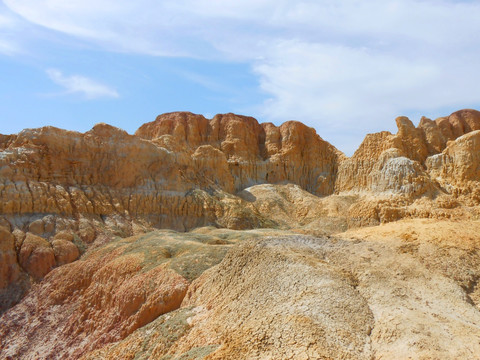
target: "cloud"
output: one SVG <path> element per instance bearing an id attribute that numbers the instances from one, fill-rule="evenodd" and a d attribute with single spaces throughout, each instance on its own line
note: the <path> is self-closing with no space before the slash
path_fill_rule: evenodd
<path id="1" fill-rule="evenodd" d="M 20 47 L 14 36 L 15 33 L 18 32 L 19 25 L 17 21 L 9 14 L 7 12 L 0 4 L 0 54 L 8 55 L 12 55 L 16 54 L 20 52 Z"/>
<path id="2" fill-rule="evenodd" d="M 326 127 L 335 132 L 351 129 L 374 128 L 381 129 L 385 120 L 390 121 L 401 112 L 422 109 L 426 111 L 442 107 L 457 106 L 480 103 L 480 95 L 476 90 L 480 75 L 474 60 L 469 62 L 467 53 L 459 57 L 451 56 L 444 58 L 424 58 L 414 59 L 396 54 L 386 53 L 364 48 L 358 48 L 339 45 L 318 44 L 292 40 L 270 44 L 268 60 L 255 61 L 254 70 L 259 77 L 261 89 L 271 97 L 262 105 L 262 114 L 271 119 L 287 118 L 298 119 L 305 119 L 312 125 L 318 124 Z"/>
<path id="3" fill-rule="evenodd" d="M 14 42 L 7 39 L 0 39 L 0 54 L 11 55 L 13 55 L 19 52 L 20 51 L 18 47 Z"/>
<path id="4" fill-rule="evenodd" d="M 135 1 L 107 0 L 3 0 L 9 8 L 32 23 L 93 42 L 106 50 L 162 56 L 179 56 L 249 63 L 268 101 L 257 104 L 257 114 L 269 120 L 279 122 L 294 118 L 315 126 L 320 134 L 343 149 L 359 145 L 360 137 L 352 146 L 353 130 L 363 137 L 365 131 L 378 131 L 391 124 L 394 117 L 401 114 L 436 113 L 439 108 L 460 108 L 466 106 L 480 106 L 480 92 L 476 89 L 480 79 L 478 63 L 480 56 L 480 4 L 472 1 L 440 0 L 301 0 L 297 1 L 279 0 L 139 0 Z M 193 81 L 205 82 L 200 73 Z"/>
<path id="5" fill-rule="evenodd" d="M 116 90 L 89 78 L 78 75 L 66 76 L 62 74 L 62 72 L 56 69 L 48 69 L 46 72 L 52 81 L 61 86 L 66 90 L 66 93 L 78 93 L 84 95 L 87 99 L 110 98 L 118 98 L 119 96 Z"/>

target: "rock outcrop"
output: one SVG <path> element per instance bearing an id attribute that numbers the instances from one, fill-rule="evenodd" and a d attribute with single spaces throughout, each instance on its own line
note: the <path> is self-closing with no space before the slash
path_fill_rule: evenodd
<path id="1" fill-rule="evenodd" d="M 473 110 L 462 110 L 452 114 L 448 117 L 440 118 L 434 121 L 423 117 L 417 129 L 407 117 L 400 117 L 396 119 L 398 131 L 395 135 L 388 132 L 369 134 L 354 155 L 341 163 L 336 181 L 336 192 L 355 191 L 367 191 L 375 193 L 384 192 L 391 192 L 409 197 L 417 197 L 424 194 L 436 195 L 435 183 L 436 179 L 432 180 L 426 172 L 426 163 L 432 163 L 431 157 L 444 151 L 448 143 L 467 133 L 480 129 L 480 112 Z M 448 192 L 448 189 L 442 188 L 441 190 Z"/>
<path id="2" fill-rule="evenodd" d="M 216 359 L 349 358 L 457 358 L 474 359 L 479 352 L 480 302 L 478 238 L 480 211 L 480 113 L 474 110 L 462 110 L 434 121 L 424 118 L 416 128 L 406 116 L 397 118 L 398 133 L 369 134 L 350 159 L 319 137 L 313 129 L 293 120 L 277 126 L 270 123 L 260 124 L 254 118 L 230 114 L 218 115 L 211 119 L 189 113 L 167 113 L 140 127 L 134 136 L 104 123 L 83 134 L 50 127 L 27 129 L 15 135 L 0 135 L 0 357 L 29 359 L 194 358 Z M 379 224 L 383 226 L 357 230 L 351 229 Z M 431 224 L 417 218 L 430 218 Z"/>
<path id="3" fill-rule="evenodd" d="M 463 110 L 432 122 L 424 117 L 417 128 L 405 117 L 397 118 L 398 133 L 394 135 L 387 132 L 369 135 L 351 158 L 347 158 L 317 135 L 313 129 L 293 120 L 277 127 L 270 123 L 260 124 L 253 118 L 231 114 L 219 115 L 210 120 L 190 113 L 172 113 L 159 116 L 155 121 L 141 126 L 134 136 L 106 124 L 99 124 L 84 134 L 49 127 L 25 130 L 17 135 L 3 135 L 0 139 L 0 212 L 9 227 L 50 239 L 60 232 L 76 233 L 87 245 L 97 237 L 102 226 L 116 235 L 125 236 L 151 228 L 168 228 L 183 230 L 205 225 L 232 226 L 261 226 L 262 222 L 253 213 L 245 225 L 229 219 L 231 204 L 234 194 L 254 185 L 292 183 L 317 196 L 348 192 L 403 195 L 412 199 L 427 195 L 431 197 L 450 190 L 446 185 L 450 178 L 459 179 L 458 174 L 438 154 L 446 149 L 447 143 L 480 127 L 480 113 L 473 110 Z M 459 168 L 458 161 L 479 161 L 467 156 L 451 155 L 453 147 L 449 147 L 447 156 L 456 158 L 455 170 Z M 459 178 L 477 182 L 474 173 Z M 464 150 L 474 152 L 474 148 Z"/>
<path id="4" fill-rule="evenodd" d="M 186 294 L 189 284 L 206 270 L 220 262 L 232 244 L 237 241 L 277 234 L 279 232 L 261 230 L 242 233 L 233 231 L 204 228 L 187 234 L 164 230 L 114 241 L 89 251 L 79 260 L 57 268 L 50 272 L 38 286 L 32 289 L 22 302 L 0 317 L 0 358 L 31 359 L 75 359 L 85 353 L 122 339 L 161 315 L 179 308 Z"/>
<path id="5" fill-rule="evenodd" d="M 179 148 L 197 152 L 195 157 L 203 166 L 206 171 L 205 175 L 214 183 L 220 183 L 226 191 L 239 191 L 254 184 L 269 183 L 291 182 L 316 195 L 328 195 L 333 192 L 337 164 L 343 155 L 331 145 L 320 138 L 313 129 L 295 121 L 289 121 L 278 127 L 270 123 L 259 124 L 255 118 L 230 114 L 217 115 L 210 121 L 201 116 L 188 113 L 171 113 L 158 116 L 154 122 L 143 125 L 134 134 L 145 139 L 167 143 L 172 151 Z M 225 176 L 227 168 L 232 176 Z M 210 172 L 217 169 L 221 171 Z"/>
<path id="6" fill-rule="evenodd" d="M 263 183 L 292 182 L 317 195 L 327 195 L 333 192 L 338 161 L 341 155 L 335 148 L 323 140 L 311 129 L 298 122 L 288 122 L 278 128 L 270 124 L 259 124 L 255 119 L 231 114 L 217 116 L 211 120 L 188 113 L 173 113 L 160 116 L 156 121 L 142 126 L 135 137 L 106 124 L 99 124 L 85 134 L 49 127 L 25 130 L 17 135 L 2 136 L 0 160 L 0 212 L 13 227 L 47 238 L 63 231 L 75 232 L 86 243 L 93 241 L 101 223 L 110 228 L 132 235 L 132 224 L 184 230 L 204 225 L 215 224 L 229 211 L 218 199 L 252 185 Z"/>
<path id="7" fill-rule="evenodd" d="M 457 196 L 461 196 L 464 200 L 471 204 L 476 205 L 480 204 L 480 131 L 476 130 L 459 137 L 455 141 L 450 141 L 447 147 L 442 153 L 429 157 L 426 162 L 426 165 L 431 178 L 436 180 L 445 189 L 449 192 Z"/>
<path id="8" fill-rule="evenodd" d="M 349 232 L 330 239 L 301 236 L 283 236 L 243 242 L 231 250 L 220 264 L 206 271 L 191 284 L 180 309 L 159 317 L 143 328 L 137 330 L 123 340 L 86 354 L 82 359 L 109 359 L 121 357 L 126 359 L 191 358 L 218 359 L 425 359 L 477 359 L 480 348 L 477 339 L 480 334 L 480 312 L 476 306 L 478 287 L 476 279 L 480 258 L 477 253 L 478 239 L 469 237 L 480 229 L 478 220 L 467 229 L 464 224 L 448 222 L 423 222 L 413 221 L 386 228 L 370 228 L 366 231 Z"/>
<path id="9" fill-rule="evenodd" d="M 292 182 L 317 195 L 327 195 L 333 192 L 338 159 L 342 156 L 335 148 L 320 138 L 314 130 L 298 122 L 288 122 L 278 128 L 271 124 L 259 124 L 254 118 L 229 114 L 216 116 L 212 121 L 191 113 L 173 113 L 160 116 L 155 122 L 142 126 L 135 136 L 106 124 L 98 124 L 91 130 L 83 134 L 51 127 L 25 130 L 16 135 L 1 135 L 0 140 L 0 212 L 4 225 L 16 231 L 18 261 L 11 260 L 35 281 L 39 281 L 54 267 L 74 261 L 98 237 L 104 235 L 125 237 L 154 228 L 169 228 L 183 231 L 206 225 L 241 229 L 268 226 L 272 223 L 260 215 L 253 207 L 244 206 L 246 202 L 232 194 L 254 184 Z M 71 235 L 70 240 L 55 238 L 60 232 Z M 2 274 L 2 284 L 7 283 L 7 275 Z"/>
<path id="10" fill-rule="evenodd" d="M 447 196 L 449 203 L 477 205 L 480 197 L 478 166 L 478 130 L 480 126 L 480 113 L 474 110 L 462 110 L 434 121 L 424 118 L 416 128 L 408 118 L 397 117 L 398 134 L 386 132 L 368 135 L 352 157 L 348 158 L 318 136 L 315 130 L 295 121 L 289 121 L 278 127 L 270 123 L 259 124 L 255 118 L 230 114 L 217 115 L 212 120 L 190 113 L 180 112 L 161 115 L 154 121 L 141 126 L 134 136 L 106 124 L 98 124 L 85 134 L 49 127 L 25 130 L 16 135 L 0 135 L 0 223 L 14 235 L 17 260 L 11 257 L 9 250 L 1 251 L 7 261 L 37 282 L 54 267 L 74 261 L 97 239 L 129 236 L 158 228 L 169 228 L 183 231 L 206 225 L 239 229 L 262 227 L 298 228 L 323 222 L 327 229 L 372 224 L 413 216 L 444 216 L 432 211 L 418 211 L 417 200 Z M 330 196 L 335 193 L 344 197 L 357 196 L 356 204 L 348 201 L 350 208 L 338 203 L 343 214 L 329 215 L 323 209 L 325 201 L 318 196 Z M 1 289 L 5 289 L 11 281 L 2 269 Z M 259 199 L 247 191 L 258 186 Z M 299 187 L 276 191 L 286 183 Z M 361 197 L 373 195 L 383 197 L 374 201 Z M 9 247 L 11 235 L 7 235 L 4 246 Z M 268 184 L 275 185 L 270 192 Z M 314 216 L 323 220 L 314 222 Z"/>

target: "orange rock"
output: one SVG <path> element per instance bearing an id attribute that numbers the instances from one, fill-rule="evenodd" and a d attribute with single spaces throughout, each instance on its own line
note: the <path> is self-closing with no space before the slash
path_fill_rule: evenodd
<path id="1" fill-rule="evenodd" d="M 59 231 L 61 232 L 57 232 L 54 237 L 54 240 L 60 240 L 58 239 L 67 240 L 65 241 L 73 242 L 74 239 L 74 235 L 70 232 L 66 231 Z"/>
<path id="2" fill-rule="evenodd" d="M 70 263 L 78 259 L 80 254 L 78 249 L 72 242 L 62 239 L 52 240 L 52 245 L 55 257 L 55 261 L 58 266 Z"/>
<path id="3" fill-rule="evenodd" d="M 55 266 L 55 255 L 54 251 L 48 242 L 44 239 L 31 233 L 27 233 L 26 237 L 22 244 L 19 254 L 19 262 L 22 267 L 34 280 L 39 281 Z"/>
<path id="4" fill-rule="evenodd" d="M 38 358 L 37 350 L 44 346 L 40 358 L 78 358 L 84 353 L 124 338 L 137 329 L 152 321 L 160 315 L 179 308 L 189 285 L 189 281 L 197 277 L 206 269 L 221 261 L 226 251 L 225 246 L 203 244 L 193 235 L 188 239 L 169 230 L 115 241 L 89 252 L 77 261 L 58 267 L 49 273 L 38 286 L 34 287 L 23 301 L 3 315 L 0 325 L 0 358 Z M 35 240 L 41 242 L 35 235 L 28 234 L 25 243 Z M 66 240 L 53 240 L 55 250 L 57 243 Z"/>
<path id="5" fill-rule="evenodd" d="M 228 163 L 224 153 L 210 145 L 200 145 L 192 155 L 192 160 L 193 158 L 196 173 L 202 176 L 210 181 L 212 185 L 220 186 L 223 189 L 228 192 L 234 192 L 234 178 L 230 172 Z"/>
<path id="6" fill-rule="evenodd" d="M 410 159 L 423 163 L 428 155 L 427 145 L 425 139 L 421 130 L 416 128 L 410 120 L 406 117 L 398 117 L 396 120 L 398 131 L 393 140 L 394 144 L 394 147 L 400 150 L 402 154 Z"/>
<path id="7" fill-rule="evenodd" d="M 210 164 L 204 164 L 217 181 L 224 185 L 223 189 L 230 192 L 230 176 L 234 178 L 235 192 L 250 186 L 263 183 L 292 182 L 315 194 L 325 195 L 332 194 L 338 159 L 343 155 L 331 145 L 320 138 L 313 129 L 295 121 L 286 122 L 278 128 L 271 123 L 259 124 L 255 118 L 231 114 L 218 114 L 211 120 L 207 120 L 202 116 L 189 113 L 168 113 L 160 116 L 153 122 L 144 125 L 137 130 L 136 135 L 146 139 L 159 139 L 164 136 L 172 136 L 176 143 L 185 143 L 185 147 L 194 150 L 200 146 L 208 145 L 222 152 L 226 158 L 231 175 L 225 172 L 225 166 L 210 168 Z"/>
<path id="8" fill-rule="evenodd" d="M 317 196 L 351 192 L 401 196 L 413 200 L 426 195 L 432 197 L 446 191 L 453 195 L 480 199 L 478 182 L 476 148 L 460 141 L 446 150 L 447 143 L 468 132 L 480 128 L 480 113 L 474 110 L 462 110 L 434 121 L 423 118 L 417 128 L 407 117 L 396 118 L 398 130 L 396 134 L 385 132 L 367 135 L 363 143 L 351 158 L 347 158 L 310 128 L 297 121 L 289 121 L 278 127 L 270 123 L 259 124 L 255 118 L 231 114 L 220 114 L 210 120 L 200 115 L 182 112 L 161 115 L 154 121 L 141 126 L 134 136 L 104 123 L 98 124 L 85 134 L 48 127 L 25 130 L 16 135 L 0 136 L 0 213 L 14 233 L 17 253 L 24 252 L 22 260 L 26 266 L 30 247 L 27 243 L 22 251 L 25 231 L 51 239 L 59 232 L 66 231 L 78 237 L 76 245 L 83 251 L 105 232 L 108 237 L 133 235 L 138 229 L 169 228 L 183 231 L 206 225 L 243 229 L 261 226 L 274 226 L 268 214 L 247 206 L 235 194 L 249 187 L 261 184 L 294 184 Z M 47 264 L 34 276 L 41 278 L 52 264 L 51 249 L 41 247 L 49 254 Z M 73 252 L 58 262 L 70 261 L 77 256 Z"/>
<path id="9" fill-rule="evenodd" d="M 157 116 L 155 121 L 143 125 L 136 131 L 135 135 L 145 139 L 152 140 L 166 134 L 170 134 L 177 140 L 188 145 L 193 148 L 195 148 L 205 143 L 208 132 L 209 122 L 205 117 L 187 112 L 175 112 Z"/>
<path id="10" fill-rule="evenodd" d="M 422 168 L 426 163 L 433 164 L 436 160 L 431 160 L 429 156 L 436 155 L 444 150 L 448 142 L 476 129 L 480 129 L 480 112 L 466 109 L 458 111 L 445 118 L 440 118 L 435 121 L 423 117 L 417 129 L 408 118 L 399 116 L 396 120 L 398 131 L 396 135 L 386 132 L 367 135 L 365 139 L 353 156 L 340 164 L 335 187 L 336 192 L 355 191 L 387 191 L 398 192 L 413 197 L 425 194 L 429 190 L 434 191 L 434 185 Z M 388 149 L 390 158 L 394 152 L 396 157 L 404 157 L 414 162 L 408 167 L 417 169 L 413 172 L 402 167 L 397 167 L 396 169 L 382 170 L 385 155 Z M 405 171 L 414 175 L 404 178 Z M 379 176 L 379 171 L 384 173 L 388 177 Z"/>
<path id="11" fill-rule="evenodd" d="M 422 117 L 418 127 L 424 134 L 425 139 L 429 155 L 436 154 L 440 152 L 445 148 L 447 140 L 438 126 L 436 122 L 425 117 Z"/>
<path id="12" fill-rule="evenodd" d="M 15 282 L 18 278 L 20 273 L 20 269 L 18 265 L 17 260 L 15 248 L 15 241 L 14 237 L 6 227 L 0 226 L 0 289 L 4 289 L 8 287 L 11 283 Z"/>
<path id="13" fill-rule="evenodd" d="M 447 140 L 454 140 L 459 137 L 471 131 L 480 130 L 480 112 L 475 110 L 469 109 L 464 109 L 453 113 L 448 117 L 439 118 L 435 120 L 443 135 Z"/>

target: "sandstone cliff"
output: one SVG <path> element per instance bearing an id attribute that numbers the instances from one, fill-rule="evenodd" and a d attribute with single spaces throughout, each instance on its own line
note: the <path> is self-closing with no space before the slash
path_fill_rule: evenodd
<path id="1" fill-rule="evenodd" d="M 353 191 L 391 192 L 413 196 L 418 196 L 427 193 L 435 192 L 435 179 L 431 179 L 426 172 L 425 165 L 428 158 L 444 151 L 448 143 L 467 133 L 480 129 L 480 112 L 473 110 L 461 110 L 447 117 L 441 118 L 433 121 L 423 117 L 417 129 L 407 117 L 400 117 L 396 119 L 398 131 L 395 135 L 388 132 L 384 132 L 368 135 L 353 156 L 341 163 L 336 181 L 336 192 Z M 450 172 L 446 168 L 444 172 Z"/>
<path id="2" fill-rule="evenodd" d="M 333 191 L 337 166 L 342 154 L 331 145 L 320 138 L 313 129 L 295 121 L 287 122 L 278 127 L 270 123 L 259 124 L 255 118 L 231 114 L 217 115 L 210 121 L 201 116 L 188 113 L 170 113 L 158 117 L 155 121 L 141 126 L 135 134 L 143 139 L 156 140 L 166 145 L 173 151 L 180 148 L 196 152 L 203 169 L 207 170 L 206 177 L 213 182 L 221 185 L 227 191 L 238 191 L 255 184 L 266 183 L 292 182 L 299 185 L 306 190 L 317 195 L 330 195 Z M 218 155 L 210 156 L 215 150 L 219 151 Z M 212 174 L 207 171 L 219 168 Z"/>
<path id="3" fill-rule="evenodd" d="M 29 280 L 40 281 L 52 268 L 75 261 L 95 241 L 105 242 L 117 236 L 124 237 L 159 228 L 169 228 L 183 231 L 206 225 L 236 229 L 272 227 L 327 234 L 354 226 L 372 225 L 410 217 L 477 218 L 480 198 L 479 147 L 480 112 L 473 110 L 462 110 L 434 121 L 422 117 L 418 128 L 406 117 L 397 117 L 398 134 L 386 132 L 368 135 L 352 157 L 348 158 L 318 136 L 313 129 L 293 120 L 278 127 L 270 123 L 259 124 L 255 118 L 230 114 L 218 115 L 210 120 L 195 114 L 180 112 L 161 115 L 154 121 L 141 126 L 134 136 L 104 123 L 83 134 L 50 127 L 24 130 L 17 135 L 0 135 L 0 225 L 4 227 L 1 256 L 5 259 L 0 275 L 0 311 L 18 300 L 29 286 Z"/>
<path id="4" fill-rule="evenodd" d="M 15 135 L 0 135 L 0 358 L 209 358 L 413 358 L 476 358 L 480 323 L 478 305 L 480 300 L 478 238 L 480 211 L 480 113 L 474 110 L 462 110 L 434 121 L 424 118 L 416 128 L 407 117 L 396 118 L 398 133 L 369 134 L 354 155 L 348 158 L 300 122 L 291 121 L 278 126 L 258 123 L 254 118 L 230 114 L 218 115 L 211 119 L 189 113 L 167 113 L 140 127 L 134 136 L 104 123 L 83 134 L 50 127 L 27 129 Z M 357 230 L 353 228 L 380 224 L 384 226 Z"/>
<path id="5" fill-rule="evenodd" d="M 333 192 L 338 159 L 342 156 L 335 148 L 323 140 L 311 129 L 298 122 L 288 122 L 278 128 L 271 124 L 260 124 L 253 118 L 229 114 L 216 116 L 212 121 L 191 113 L 173 113 L 160 116 L 155 122 L 142 126 L 135 136 L 106 124 L 98 124 L 91 130 L 83 134 L 51 127 L 25 130 L 16 135 L 1 135 L 0 140 L 0 221 L 8 231 L 4 249 L 1 253 L 9 270 L 2 270 L 0 293 L 1 311 L 12 303 L 7 299 L 18 298 L 28 286 L 28 281 L 19 289 L 14 290 L 20 294 L 14 298 L 9 284 L 14 282 L 19 271 L 25 279 L 26 274 L 34 281 L 39 281 L 54 267 L 76 260 L 96 239 L 128 236 L 155 228 L 169 228 L 183 231 L 205 225 L 212 225 L 237 229 L 276 226 L 270 220 L 233 193 L 249 186 L 261 183 L 293 182 L 315 194 L 326 195 Z M 15 253 L 11 253 L 11 238 L 15 238 Z"/>

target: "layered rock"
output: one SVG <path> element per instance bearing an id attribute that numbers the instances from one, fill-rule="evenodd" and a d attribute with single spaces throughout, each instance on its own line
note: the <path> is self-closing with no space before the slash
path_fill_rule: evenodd
<path id="1" fill-rule="evenodd" d="M 133 135 L 102 123 L 84 134 L 48 127 L 24 130 L 17 135 L 0 135 L 0 358 L 207 358 L 211 359 L 300 358 L 476 358 L 480 323 L 478 308 L 480 302 L 478 241 L 480 190 L 480 112 L 463 110 L 433 121 L 422 117 L 418 128 L 406 117 L 397 118 L 398 133 L 369 134 L 352 158 L 347 158 L 302 123 L 291 121 L 279 126 L 258 123 L 254 118 L 231 114 L 219 115 L 210 120 L 190 113 L 168 113 L 143 126 Z M 332 239 L 326 236 L 354 227 L 392 222 L 407 218 L 437 218 L 430 226 L 413 221 L 350 233 Z M 143 234 L 159 227 L 194 232 L 184 233 L 164 230 Z M 236 242 L 241 243 L 222 261 L 228 249 Z M 296 232 L 325 238 L 292 236 Z M 206 225 L 243 231 L 198 227 Z M 281 230 L 246 230 L 261 227 Z M 443 228 L 448 237 L 436 234 Z M 375 232 L 383 236 L 378 243 Z"/>
<path id="2" fill-rule="evenodd" d="M 13 235 L 4 227 L 0 227 L 0 290 L 7 287 L 18 279 L 20 273 L 20 269 L 18 265 L 16 257 L 15 244 L 15 240 Z"/>
<path id="3" fill-rule="evenodd" d="M 230 209 L 229 195 L 253 185 L 265 183 L 293 183 L 315 195 L 327 195 L 349 191 L 398 194 L 413 197 L 438 193 L 438 186 L 425 171 L 427 157 L 444 150 L 446 143 L 461 134 L 480 127 L 480 114 L 472 110 L 463 110 L 434 122 L 424 118 L 417 129 L 406 117 L 397 118 L 398 133 L 394 135 L 387 132 L 368 135 L 353 157 L 347 159 L 332 146 L 320 138 L 314 130 L 292 120 L 277 127 L 270 123 L 260 124 L 253 118 L 231 114 L 219 115 L 210 120 L 190 113 L 172 113 L 159 116 L 156 120 L 139 128 L 135 137 L 106 124 L 99 124 L 85 134 L 48 127 L 22 131 L 19 135 L 1 136 L 0 177 L 0 212 L 8 220 L 9 226 L 47 238 L 53 237 L 57 232 L 68 231 L 75 233 L 86 243 L 93 242 L 102 223 L 116 234 L 130 235 L 135 232 L 134 228 L 165 227 L 182 230 L 209 224 L 228 226 Z"/>
<path id="4" fill-rule="evenodd" d="M 480 131 L 477 130 L 464 135 L 449 143 L 446 149 L 440 154 L 427 158 L 426 165 L 430 176 L 438 182 L 447 191 L 457 196 L 461 196 L 466 200 L 475 205 L 480 204 Z"/>
<path id="5" fill-rule="evenodd" d="M 20 300 L 28 288 L 30 284 L 28 277 L 19 264 L 17 259 L 16 240 L 8 227 L 0 226 L 0 315 L 2 313 Z"/>
<path id="6" fill-rule="evenodd" d="M 331 145 L 323 141 L 313 130 L 297 122 L 284 123 L 279 129 L 271 124 L 260 125 L 255 119 L 231 114 L 217 116 L 209 121 L 201 116 L 187 113 L 174 113 L 160 116 L 155 122 L 142 126 L 135 137 L 106 124 L 99 124 L 85 134 L 48 127 L 23 131 L 17 135 L 2 137 L 0 164 L 0 197 L 0 213 L 5 215 L 13 226 L 46 237 L 52 237 L 57 231 L 73 230 L 82 235 L 82 240 L 90 242 L 95 235 L 81 230 L 81 223 L 68 224 L 69 218 L 82 219 L 93 228 L 98 228 L 96 222 L 105 222 L 106 217 L 138 220 L 155 227 L 167 227 L 183 230 L 206 224 L 215 224 L 226 210 L 211 195 L 213 191 L 230 193 L 258 183 L 287 181 L 296 183 L 310 192 L 321 195 L 332 193 L 339 154 Z M 65 218 L 64 224 L 58 224 L 55 217 L 47 224 L 45 217 L 51 214 Z M 29 216 L 20 218 L 21 213 Z M 140 138 L 154 139 L 149 141 Z"/>
<path id="7" fill-rule="evenodd" d="M 278 127 L 270 123 L 259 124 L 255 118 L 230 114 L 217 115 L 212 120 L 190 113 L 173 113 L 161 115 L 154 121 L 140 127 L 134 136 L 104 123 L 83 134 L 50 127 L 25 130 L 16 135 L 0 135 L 0 224 L 6 228 L 5 247 L 0 253 L 10 269 L 18 269 L 22 279 L 27 275 L 34 281 L 40 281 L 51 269 L 74 261 L 97 240 L 101 243 L 118 236 L 125 237 L 158 228 L 168 228 L 184 231 L 200 226 L 211 225 L 236 229 L 263 227 L 302 228 L 327 234 L 351 226 L 371 225 L 415 216 L 445 218 L 454 216 L 475 217 L 475 206 L 480 201 L 478 145 L 479 111 L 463 110 L 434 121 L 424 118 L 416 128 L 408 118 L 397 117 L 398 134 L 386 132 L 368 135 L 352 157 L 348 158 L 318 136 L 313 129 L 292 120 Z M 17 272 L 4 268 L 0 273 L 0 289 L 6 290 L 12 283 L 10 273 Z M 11 257 L 11 236 L 15 238 L 15 257 Z M 325 200 L 318 197 L 335 193 L 341 195 Z M 28 287 L 29 281 L 22 281 L 22 289 Z M 461 210 L 463 205 L 471 206 L 470 210 Z"/>
<path id="8" fill-rule="evenodd" d="M 367 135 L 365 139 L 353 156 L 340 164 L 336 181 L 336 192 L 355 191 L 368 191 L 374 193 L 390 192 L 409 197 L 417 197 L 424 194 L 433 195 L 437 194 L 439 190 L 425 170 L 426 164 L 432 164 L 431 157 L 443 151 L 449 142 L 480 127 L 480 112 L 473 110 L 462 110 L 452 114 L 448 117 L 440 118 L 434 121 L 423 117 L 417 129 L 407 117 L 400 117 L 396 119 L 398 131 L 395 135 L 385 132 Z M 464 161 L 470 161 L 464 157 Z"/>
<path id="9" fill-rule="evenodd" d="M 209 121 L 202 116 L 189 113 L 170 113 L 159 116 L 154 122 L 148 123 L 139 128 L 135 134 L 141 138 L 165 142 L 162 137 L 169 136 L 183 148 L 197 153 L 196 158 L 204 152 L 209 159 L 213 151 L 202 146 L 210 146 L 224 154 L 231 176 L 225 176 L 225 162 L 220 154 L 214 156 L 214 165 L 218 165 L 220 171 L 206 174 L 214 182 L 224 181 L 223 186 L 228 192 L 232 188 L 238 191 L 258 183 L 277 183 L 287 181 L 297 184 L 306 190 L 317 195 L 330 195 L 333 191 L 338 161 L 343 155 L 331 145 L 320 138 L 313 129 L 295 121 L 289 121 L 278 127 L 270 123 L 259 124 L 255 118 L 230 114 L 217 115 Z"/>

